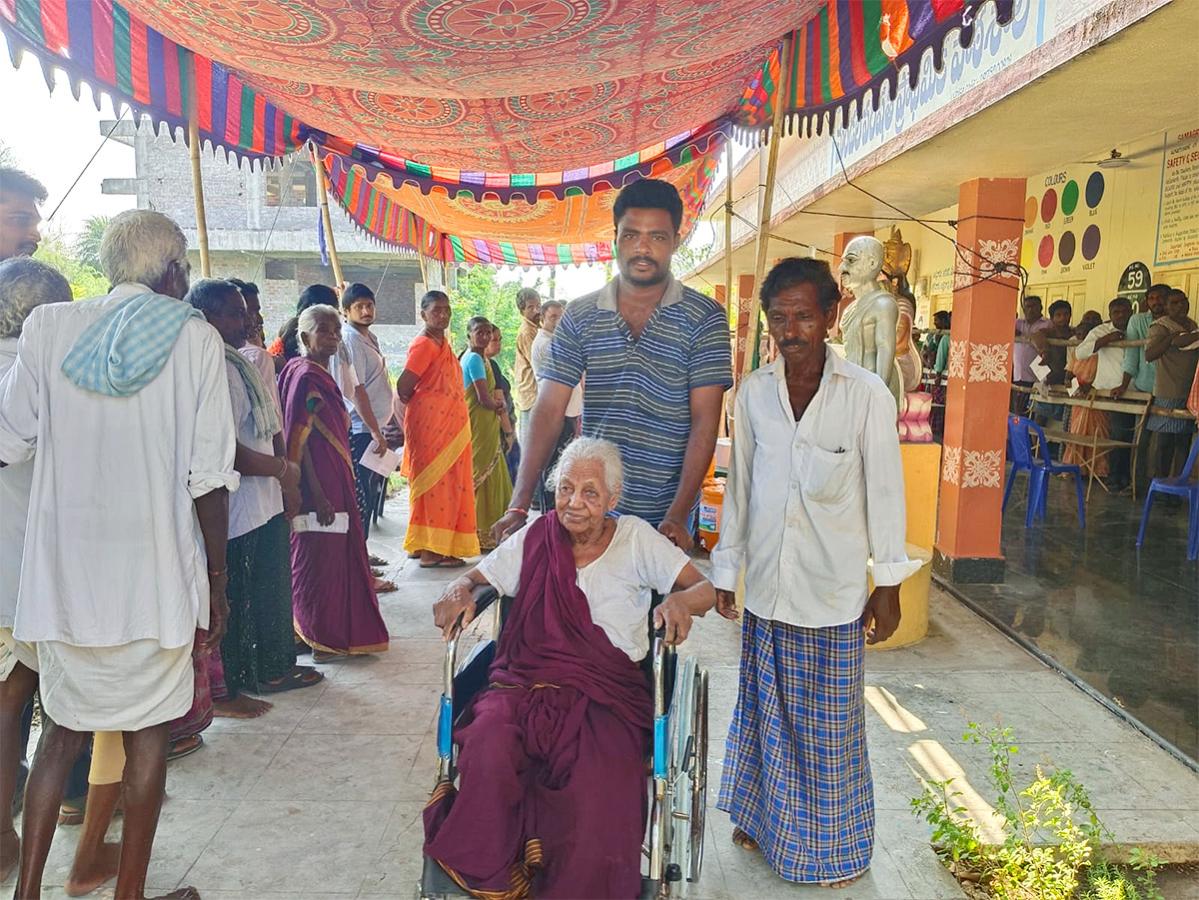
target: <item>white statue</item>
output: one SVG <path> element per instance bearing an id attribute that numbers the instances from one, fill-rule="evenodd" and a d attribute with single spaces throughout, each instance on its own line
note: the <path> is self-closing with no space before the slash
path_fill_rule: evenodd
<path id="1" fill-rule="evenodd" d="M 895 399 L 897 412 L 902 409 L 903 379 L 896 361 L 896 340 L 899 310 L 895 297 L 878 281 L 884 262 L 884 244 L 873 236 L 860 236 L 851 240 L 844 250 L 840 267 L 843 286 L 853 294 L 855 299 L 842 313 L 840 327 L 848 360 L 879 375 L 887 385 Z"/>

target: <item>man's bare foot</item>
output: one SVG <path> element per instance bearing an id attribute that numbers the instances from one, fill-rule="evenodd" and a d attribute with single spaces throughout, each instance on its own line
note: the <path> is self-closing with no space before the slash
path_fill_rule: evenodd
<path id="1" fill-rule="evenodd" d="M 755 840 L 740 828 L 735 828 L 732 837 L 732 842 L 742 849 L 749 851 L 757 851 L 759 847 Z"/>
<path id="2" fill-rule="evenodd" d="M 0 832 L 0 882 L 5 881 L 19 863 L 20 849 L 20 840 L 15 830 L 11 829 Z"/>
<path id="3" fill-rule="evenodd" d="M 64 887 L 65 893 L 71 897 L 81 897 L 96 890 L 110 880 L 116 877 L 118 871 L 121 849 L 121 843 L 103 843 L 94 859 L 82 860 L 77 858 Z"/>
<path id="4" fill-rule="evenodd" d="M 836 890 L 843 889 L 849 887 L 860 880 L 865 875 L 865 871 L 849 878 L 837 881 L 829 882 L 821 882 L 819 886 L 825 888 Z"/>
<path id="5" fill-rule="evenodd" d="M 231 699 L 214 702 L 214 716 L 237 719 L 250 719 L 262 716 L 274 706 L 270 702 L 250 697 L 244 694 L 239 694 Z"/>
<path id="6" fill-rule="evenodd" d="M 188 886 L 183 888 L 178 889 L 168 894 L 151 899 L 153 900 L 201 900 L 201 894 L 193 887 Z"/>

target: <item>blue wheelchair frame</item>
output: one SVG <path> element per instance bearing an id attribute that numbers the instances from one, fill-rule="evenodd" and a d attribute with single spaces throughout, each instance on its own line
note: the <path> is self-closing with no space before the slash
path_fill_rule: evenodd
<path id="1" fill-rule="evenodd" d="M 697 882 L 702 868 L 707 772 L 707 722 L 708 676 L 690 656 L 680 662 L 676 653 L 653 628 L 651 608 L 650 630 L 653 637 L 648 674 L 653 686 L 652 804 L 643 855 L 648 861 L 648 873 L 642 876 L 642 899 L 672 897 L 672 886 L 681 881 Z M 481 641 L 459 668 L 456 662 L 460 633 L 455 633 L 446 647 L 443 693 L 439 699 L 437 730 L 438 767 L 436 785 L 456 780 L 457 772 L 453 727 L 473 696 L 487 686 L 486 675 L 495 654 L 496 640 Z M 468 896 L 433 860 L 425 856 L 419 892 L 421 900 Z M 501 597 L 493 587 L 482 586 L 474 588 L 475 618 L 497 603 L 496 639 L 511 598 Z M 655 593 L 653 607 L 662 599 Z"/>

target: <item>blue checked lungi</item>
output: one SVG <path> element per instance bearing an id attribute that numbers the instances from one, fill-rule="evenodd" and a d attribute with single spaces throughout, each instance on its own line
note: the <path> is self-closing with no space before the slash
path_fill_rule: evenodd
<path id="1" fill-rule="evenodd" d="M 727 739 L 724 772 L 717 808 L 729 813 L 733 823 L 756 841 L 767 861 L 782 878 L 795 882 L 826 882 L 846 879 L 863 873 L 869 867 L 873 849 L 875 820 L 873 788 L 866 743 L 864 700 L 864 635 L 859 622 L 824 628 L 806 628 L 761 618 L 745 611 L 738 697 Z"/>

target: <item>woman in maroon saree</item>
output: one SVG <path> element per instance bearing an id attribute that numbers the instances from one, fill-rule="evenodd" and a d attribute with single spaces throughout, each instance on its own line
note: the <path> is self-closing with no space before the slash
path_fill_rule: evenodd
<path id="1" fill-rule="evenodd" d="M 620 454 L 611 442 L 583 438 L 567 448 L 560 463 L 555 510 L 510 537 L 480 565 L 449 586 L 434 609 L 436 622 L 447 635 L 473 615 L 472 587 L 486 583 L 516 597 L 504 626 L 486 690 L 479 694 L 458 733 L 460 785 L 440 784 L 425 809 L 426 852 L 475 897 L 633 898 L 641 892 L 640 860 L 647 802 L 646 761 L 652 717 L 652 693 L 638 661 L 648 653 L 647 620 L 652 590 L 672 594 L 656 609 L 655 618 L 673 644 L 685 639 L 693 615 L 702 615 L 715 603 L 715 593 L 682 552 L 641 519 L 609 517 L 619 496 Z"/>
<path id="2" fill-rule="evenodd" d="M 349 421 L 339 388 L 328 371 L 328 362 L 340 344 L 340 315 L 330 306 L 314 306 L 301 313 L 299 327 L 304 354 L 288 362 L 279 376 L 288 458 L 301 466 L 302 517 L 314 512 L 319 525 L 331 525 L 340 513 L 348 526 L 346 532 L 295 531 L 290 536 L 295 629 L 300 638 L 312 647 L 316 662 L 339 656 L 380 652 L 388 649 L 389 637 L 373 589 L 364 534 L 359 516 L 348 441 Z"/>

